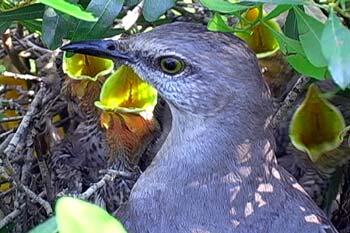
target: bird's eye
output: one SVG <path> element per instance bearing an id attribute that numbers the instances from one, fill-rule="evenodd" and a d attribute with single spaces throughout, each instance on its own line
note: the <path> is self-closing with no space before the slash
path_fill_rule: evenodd
<path id="1" fill-rule="evenodd" d="M 162 57 L 160 60 L 160 67 L 163 72 L 168 74 L 173 75 L 180 73 L 184 70 L 185 66 L 185 63 L 181 60 L 177 58 L 173 57 Z"/>

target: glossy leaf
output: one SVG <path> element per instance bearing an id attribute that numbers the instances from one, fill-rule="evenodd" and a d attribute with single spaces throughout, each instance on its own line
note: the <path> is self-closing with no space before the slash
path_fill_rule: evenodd
<path id="1" fill-rule="evenodd" d="M 37 226 L 28 233 L 58 233 L 57 222 L 56 224 L 56 219 L 55 217 L 51 217 L 44 222 Z"/>
<path id="2" fill-rule="evenodd" d="M 290 65 L 298 72 L 306 76 L 318 79 L 319 80 L 323 80 L 327 78 L 328 76 L 327 67 L 316 67 L 312 64 L 309 61 L 304 54 L 292 54 L 288 56 L 287 55 L 287 60 Z"/>
<path id="3" fill-rule="evenodd" d="M 263 18 L 264 21 L 267 21 L 277 17 L 281 14 L 290 9 L 291 9 L 291 6 L 289 5 L 277 5 L 272 11 Z"/>
<path id="4" fill-rule="evenodd" d="M 290 10 L 288 13 L 285 23 L 284 27 L 283 28 L 283 33 L 288 37 L 292 39 L 298 40 L 299 38 L 299 34 L 298 30 L 297 21 L 294 10 Z"/>
<path id="5" fill-rule="evenodd" d="M 141 0 L 125 0 L 125 5 L 128 6 L 133 6 L 139 3 Z"/>
<path id="6" fill-rule="evenodd" d="M 35 19 L 42 18 L 45 8 L 45 6 L 41 4 L 33 4 L 29 5 L 12 10 L 3 12 L 0 12 L 0 22 L 3 23 L 7 21 L 22 20 Z"/>
<path id="7" fill-rule="evenodd" d="M 88 22 L 80 21 L 75 29 L 72 37 L 72 41 L 101 38 L 103 34 L 112 24 L 114 20 L 118 15 L 123 6 L 124 0 L 93 0 L 88 4 L 87 10 L 93 12 L 96 17 L 97 17 L 97 21 L 92 23 Z"/>
<path id="8" fill-rule="evenodd" d="M 144 0 L 143 13 L 144 18 L 148 21 L 151 22 L 155 21 L 156 20 L 169 9 L 175 5 L 175 0 Z"/>
<path id="9" fill-rule="evenodd" d="M 2 65 L 0 65 L 0 74 L 1 74 L 6 71 L 6 67 Z"/>
<path id="10" fill-rule="evenodd" d="M 129 112 L 139 113 L 144 112 L 148 112 L 152 113 L 157 102 L 157 93 L 155 89 L 151 86 L 139 78 L 130 67 L 123 65 L 112 75 L 106 80 L 102 87 L 99 101 L 95 102 L 96 106 L 104 110 L 111 110 L 122 113 Z"/>
<path id="11" fill-rule="evenodd" d="M 200 0 L 200 2 L 203 6 L 207 7 L 210 10 L 219 12 L 224 13 L 231 13 L 239 11 L 248 9 L 253 6 L 252 5 L 252 4 L 243 5 L 235 3 L 233 3 L 223 0 Z"/>
<path id="12" fill-rule="evenodd" d="M 81 54 L 74 54 L 70 57 L 65 56 L 64 54 L 62 67 L 64 72 L 71 78 L 81 80 L 87 79 L 95 81 L 100 77 L 110 74 L 113 70 L 114 64 L 112 60 Z"/>
<path id="13" fill-rule="evenodd" d="M 297 25 L 299 34 L 299 38 L 304 50 L 306 55 L 308 59 L 314 66 L 319 67 L 323 67 L 327 65 L 327 63 L 323 55 L 321 48 L 321 38 L 324 27 L 324 24 L 312 17 L 308 15 L 299 8 L 298 7 L 294 7 L 295 14 L 297 19 Z"/>
<path id="14" fill-rule="evenodd" d="M 90 233 L 127 233 L 121 223 L 116 219 L 110 215 L 104 210 L 97 206 L 81 200 L 70 197 L 63 197 L 58 200 L 55 208 L 56 212 L 56 217 L 58 228 L 60 233 L 75 233 L 79 232 Z"/>
<path id="15" fill-rule="evenodd" d="M 343 135 L 342 133 L 345 128 L 345 121 L 340 111 L 323 97 L 315 84 L 310 85 L 305 99 L 303 102 L 294 114 L 291 122 L 289 135 L 294 146 L 299 150 L 307 152 L 311 160 L 314 161 L 318 161 L 323 154 L 338 147 L 343 142 Z"/>
<path id="16" fill-rule="evenodd" d="M 11 21 L 6 21 L 8 22 L 0 22 L 0 34 L 2 34 L 6 29 L 10 27 L 11 23 Z"/>
<path id="17" fill-rule="evenodd" d="M 308 4 L 313 2 L 310 0 L 249 0 L 249 2 L 267 3 L 280 4 L 298 5 L 303 5 Z"/>
<path id="18" fill-rule="evenodd" d="M 93 22 L 94 21 L 96 21 L 96 19 L 92 13 L 91 12 L 87 12 L 85 11 L 80 7 L 78 5 L 65 0 L 37 0 L 40 2 L 61 12 L 65 13 L 81 20 Z"/>
<path id="19" fill-rule="evenodd" d="M 287 37 L 282 33 L 276 30 L 268 24 L 264 23 L 267 28 L 274 34 L 275 38 L 279 44 L 281 50 L 287 57 L 289 63 L 295 70 L 304 75 L 312 77 L 318 79 L 325 79 L 327 76 L 327 67 L 316 67 L 308 61 L 302 47 L 300 42 L 296 40 Z"/>
<path id="20" fill-rule="evenodd" d="M 66 21 L 63 16 L 62 13 L 56 11 L 52 8 L 48 7 L 50 8 L 47 8 L 44 14 L 42 26 L 42 39 L 46 46 L 50 49 L 55 49 L 61 45 L 62 41 L 62 40 L 67 34 L 67 25 Z"/>
<path id="21" fill-rule="evenodd" d="M 227 32 L 233 32 L 233 28 L 229 27 L 227 24 L 227 19 L 226 17 L 221 15 L 217 13 L 215 13 L 213 17 L 212 17 L 208 23 L 208 29 L 212 31 Z"/>
<path id="22" fill-rule="evenodd" d="M 326 21 L 326 26 L 322 36 L 321 42 L 322 46 L 322 51 L 328 63 L 328 68 L 335 82 L 343 89 L 349 86 L 350 82 L 350 46 L 349 48 L 350 31 L 345 27 L 342 24 L 338 18 L 334 13 L 331 13 L 327 22 Z"/>
<path id="23" fill-rule="evenodd" d="M 20 20 L 19 23 L 23 25 L 30 33 L 34 33 L 35 32 L 40 34 L 42 26 L 42 21 L 40 20 Z"/>

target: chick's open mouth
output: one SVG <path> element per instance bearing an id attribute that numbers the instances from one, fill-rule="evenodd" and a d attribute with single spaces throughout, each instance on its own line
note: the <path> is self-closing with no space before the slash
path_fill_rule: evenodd
<path id="1" fill-rule="evenodd" d="M 111 76 L 107 78 L 102 87 L 99 100 L 94 103 L 99 109 L 107 110 L 122 113 L 135 113 L 152 114 L 152 113 L 157 102 L 157 92 L 152 86 L 145 82 L 134 72 L 132 68 L 126 65 L 122 65 Z"/>

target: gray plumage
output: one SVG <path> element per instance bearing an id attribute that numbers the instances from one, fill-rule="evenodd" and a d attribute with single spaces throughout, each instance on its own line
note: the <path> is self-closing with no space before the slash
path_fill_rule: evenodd
<path id="1" fill-rule="evenodd" d="M 74 43 L 63 47 L 64 50 L 116 58 L 123 60 L 136 71 L 138 75 L 155 87 L 169 105 L 172 113 L 172 128 L 162 147 L 150 165 L 137 181 L 131 193 L 129 201 L 118 213 L 129 233 L 150 232 L 189 232 L 193 233 L 206 232 L 237 232 L 241 233 L 246 232 L 337 232 L 293 177 L 277 164 L 274 153 L 274 137 L 269 125 L 272 112 L 268 90 L 262 78 L 254 55 L 243 42 L 230 34 L 207 32 L 204 26 L 187 23 L 175 23 L 159 27 L 150 32 L 141 34 L 119 41 L 110 40 Z M 162 72 L 157 61 L 162 56 L 174 56 L 182 59 L 186 64 L 186 68 L 179 74 L 172 76 Z"/>

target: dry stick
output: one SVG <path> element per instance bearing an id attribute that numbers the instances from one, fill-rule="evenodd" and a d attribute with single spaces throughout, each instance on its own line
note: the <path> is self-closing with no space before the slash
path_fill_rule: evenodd
<path id="1" fill-rule="evenodd" d="M 9 56 L 13 65 L 15 66 L 20 73 L 28 73 L 29 71 L 28 67 L 25 65 L 23 61 L 19 58 L 18 53 L 15 48 L 12 40 L 10 30 L 8 29 L 3 34 L 2 38 L 3 44 L 3 48 L 4 46 L 5 50 Z"/>
<path id="2" fill-rule="evenodd" d="M 24 117 L 17 130 L 15 134 L 12 138 L 7 147 L 4 151 L 5 156 L 4 161 L 8 172 L 11 176 L 15 176 L 15 172 L 9 160 L 12 156 L 16 149 L 16 145 L 20 142 L 28 128 L 31 122 L 33 117 L 38 111 L 46 89 L 42 86 L 35 97 L 31 105 L 29 110 Z M 36 202 L 42 205 L 46 211 L 47 215 L 52 215 L 52 208 L 48 202 L 41 198 L 28 188 L 19 182 L 17 178 L 13 177 L 14 179 L 14 184 L 24 190 L 25 193 Z"/>
<path id="3" fill-rule="evenodd" d="M 42 78 L 37 76 L 27 74 L 23 74 L 15 73 L 7 71 L 4 71 L 4 72 L 0 74 L 6 77 L 12 77 L 16 79 L 29 80 L 31 80 L 41 82 L 42 80 Z"/>
<path id="4" fill-rule="evenodd" d="M 302 76 L 297 80 L 297 81 L 282 103 L 280 107 L 274 115 L 272 119 L 272 127 L 275 128 L 279 125 L 281 121 L 286 120 L 284 119 L 287 115 L 288 110 L 292 108 L 294 103 L 299 95 L 307 85 L 310 79 L 308 77 Z"/>
<path id="5" fill-rule="evenodd" d="M 29 110 L 28 111 L 21 122 L 14 136 L 7 147 L 4 151 L 4 152 L 7 157 L 7 158 L 11 158 L 16 149 L 17 144 L 20 143 L 21 139 L 23 139 L 23 135 L 26 133 L 34 115 L 38 112 L 43 98 L 44 98 L 44 94 L 46 89 L 41 86 L 40 90 L 39 90 L 30 106 Z"/>
<path id="6" fill-rule="evenodd" d="M 101 180 L 96 183 L 95 183 L 89 187 L 86 191 L 78 196 L 80 198 L 84 200 L 86 200 L 87 199 L 99 189 L 103 187 L 108 182 L 113 180 L 116 176 L 129 177 L 130 177 L 131 174 L 127 172 L 119 171 L 108 171 L 108 173 L 103 176 Z"/>
<path id="7" fill-rule="evenodd" d="M 49 203 L 49 202 L 46 201 L 38 195 L 34 193 L 34 192 L 24 185 L 22 184 L 16 184 L 22 189 L 23 189 L 26 194 L 34 201 L 40 204 L 45 210 L 47 215 L 50 216 L 52 215 L 53 211 Z"/>
<path id="8" fill-rule="evenodd" d="M 52 53 L 52 51 L 43 47 L 40 46 L 34 43 L 28 39 L 25 38 L 24 40 L 25 44 L 26 42 L 28 46 L 26 46 L 33 50 L 35 50 L 42 53 L 46 54 L 47 53 Z"/>
<path id="9" fill-rule="evenodd" d="M 16 209 L 6 216 L 0 221 L 0 229 L 1 229 L 7 225 L 8 224 L 12 222 L 13 222 L 13 220 L 19 216 L 26 205 L 24 202 L 18 209 Z"/>
<path id="10" fill-rule="evenodd" d="M 18 121 L 23 119 L 23 116 L 15 116 L 13 117 L 8 117 L 0 119 L 0 123 L 4 123 L 9 122 Z"/>
<path id="11" fill-rule="evenodd" d="M 4 138 L 13 133 L 14 133 L 15 129 L 11 129 L 1 134 L 0 135 L 0 141 L 3 137 Z"/>
<path id="12" fill-rule="evenodd" d="M 125 16 L 121 19 L 121 26 L 126 30 L 128 30 L 134 26 L 141 14 L 144 3 L 144 0 L 142 0 L 138 5 L 134 7 L 131 11 L 129 10 Z"/>

